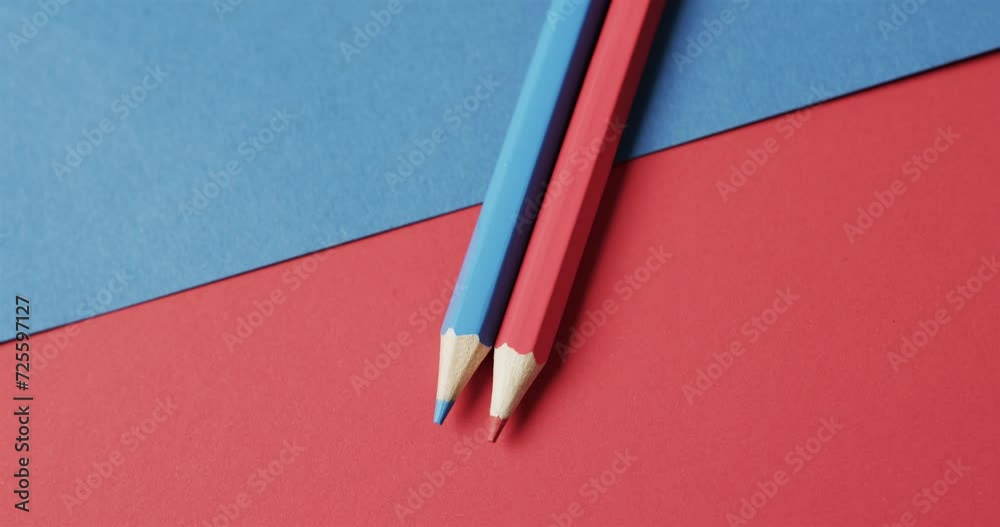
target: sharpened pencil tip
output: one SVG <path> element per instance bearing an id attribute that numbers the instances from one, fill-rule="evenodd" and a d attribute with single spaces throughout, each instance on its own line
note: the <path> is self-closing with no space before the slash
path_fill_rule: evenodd
<path id="1" fill-rule="evenodd" d="M 455 401 L 436 400 L 434 415 L 434 423 L 440 425 L 441 425 L 453 406 Z"/>
<path id="2" fill-rule="evenodd" d="M 490 416 L 489 430 L 488 441 L 495 443 L 498 436 L 506 424 L 507 420 L 496 416 Z"/>

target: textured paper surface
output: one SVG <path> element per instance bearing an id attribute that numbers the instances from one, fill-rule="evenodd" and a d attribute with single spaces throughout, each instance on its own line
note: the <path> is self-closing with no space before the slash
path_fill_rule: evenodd
<path id="1" fill-rule="evenodd" d="M 15 525 L 203 525 L 228 510 L 230 525 L 564 525 L 569 514 L 574 526 L 643 525 L 729 525 L 727 514 L 739 515 L 743 498 L 761 505 L 749 525 L 892 525 L 908 514 L 920 525 L 993 526 L 1000 509 L 995 490 L 1000 460 L 997 444 L 999 274 L 959 305 L 949 299 L 956 287 L 973 285 L 983 258 L 1000 253 L 1000 190 L 995 183 L 1000 156 L 995 147 L 999 55 L 832 102 L 797 116 L 800 127 L 787 139 L 782 133 L 793 114 L 631 162 L 616 172 L 558 341 L 568 346 L 552 358 L 497 445 L 484 444 L 491 363 L 474 378 L 443 428 L 431 424 L 440 322 L 477 210 L 460 212 L 36 336 L 31 389 L 39 403 L 32 406 L 32 513 L 15 512 L 7 495 L 2 515 Z M 907 190 L 851 244 L 843 229 L 899 178 Z M 781 146 L 724 202 L 715 184 L 772 140 Z M 938 130 L 960 134 L 914 182 L 906 164 L 947 142 Z M 69 513 L 65 500 L 97 470 L 108 471 L 112 455 L 118 462 Z M 903 337 L 925 343 L 895 371 L 886 353 L 899 353 Z M 925 342 L 918 333 L 941 310 L 949 317 Z M 926 487 L 935 487 L 945 495 L 913 500 Z M 765 333 L 753 331 L 755 317 L 769 322 Z M 688 401 L 688 385 L 704 388 Z M 959 476 L 948 462 L 970 467 Z"/>
<path id="2" fill-rule="evenodd" d="M 262 3 L 193 1 L 140 5 L 122 0 L 52 4 L 49 15 L 33 0 L 0 7 L 2 81 L 0 85 L 0 183 L 6 203 L 0 210 L 0 295 L 32 294 L 40 306 L 36 323 L 46 328 L 144 301 L 477 203 L 483 196 L 547 3 L 533 0 L 460 2 L 402 1 Z M 911 14 L 894 14 L 893 6 L 920 3 L 864 0 L 815 2 L 714 0 L 673 2 L 625 140 L 623 159 L 693 139 L 810 103 L 817 96 L 834 96 L 994 48 L 1000 43 L 1000 13 L 994 1 L 926 2 Z M 412 158 L 419 166 L 401 168 L 400 156 Z M 14 336 L 7 326 L 0 328 L 0 341 Z M 273 113 L 288 111 L 287 124 Z"/>

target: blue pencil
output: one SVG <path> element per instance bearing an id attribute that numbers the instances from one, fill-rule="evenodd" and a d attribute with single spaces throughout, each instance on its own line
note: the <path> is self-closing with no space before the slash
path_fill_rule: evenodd
<path id="1" fill-rule="evenodd" d="M 549 9 L 486 194 L 485 200 L 442 326 L 441 350 L 434 422 L 440 425 L 452 407 L 456 398 L 493 346 L 531 231 L 545 187 L 553 167 L 595 42 L 608 5 L 608 0 L 553 0 Z"/>

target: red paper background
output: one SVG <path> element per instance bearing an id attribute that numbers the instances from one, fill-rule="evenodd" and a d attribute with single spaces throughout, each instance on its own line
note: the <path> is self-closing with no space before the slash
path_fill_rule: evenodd
<path id="1" fill-rule="evenodd" d="M 547 525 L 578 511 L 571 525 L 728 525 L 727 517 L 780 469 L 790 476 L 748 524 L 830 526 L 891 524 L 910 511 L 918 525 L 995 525 L 1000 511 L 997 495 L 1000 276 L 988 282 L 960 311 L 947 301 L 948 292 L 975 274 L 982 258 L 1000 254 L 1000 153 L 996 146 L 1000 107 L 1000 55 L 995 54 L 640 159 L 616 170 L 558 340 L 580 344 L 564 361 L 554 356 L 497 445 L 461 442 L 482 427 L 488 414 L 491 362 L 484 364 L 443 428 L 431 424 L 441 315 L 478 211 L 462 211 L 33 337 L 31 428 L 32 513 L 13 510 L 13 402 L 5 403 L 2 493 L 4 511 L 16 525 L 204 525 L 223 509 L 240 509 L 232 525 Z M 850 243 L 842 227 L 898 178 L 908 188 L 865 234 Z M 951 317 L 916 356 L 895 373 L 886 356 L 941 308 Z M 778 147 L 738 191 L 722 199 L 715 183 L 773 138 Z M 691 405 L 683 390 L 736 340 L 747 350 Z M 772 304 L 777 288 L 801 297 L 753 344 L 740 328 Z M 961 135 L 915 183 L 903 171 L 904 162 L 932 146 L 941 128 Z M 911 499 L 943 475 L 949 459 L 971 467 L 925 514 Z M 816 435 L 825 418 L 844 425 L 797 473 L 786 454 Z M 124 459 L 88 498 L 69 512 L 64 502 L 80 481 L 106 464 L 117 449 Z M 442 465 L 449 469 L 442 486 L 401 521 L 398 508 Z M 230 353 L 224 337 L 257 308 L 270 314 Z M 150 423 L 159 399 L 178 407 L 141 442 L 121 434 Z M 617 465 L 616 452 L 638 458 L 601 493 L 588 481 Z M 646 275 L 647 250 L 660 247 L 673 255 L 663 267 Z M 593 332 L 583 324 L 608 301 L 616 310 Z M 351 385 L 365 375 L 367 360 L 386 366 L 363 387 Z M 251 476 L 270 464 L 280 473 L 262 488 Z M 287 464 L 279 462 L 284 441 L 306 448 Z M 622 280 L 631 275 L 649 279 L 627 298 Z M 398 358 L 379 357 L 382 346 L 403 340 Z M 284 300 L 272 310 L 260 304 L 277 291 Z M 242 492 L 253 501 L 245 509 L 233 504 Z M 0 345 L 13 370 L 13 345 Z M 571 326 L 591 335 L 571 341 Z"/>

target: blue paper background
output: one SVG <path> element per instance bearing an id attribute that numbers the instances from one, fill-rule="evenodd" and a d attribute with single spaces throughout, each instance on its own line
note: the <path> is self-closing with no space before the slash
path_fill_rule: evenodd
<path id="1" fill-rule="evenodd" d="M 548 4 L 537 0 L 401 1 L 391 19 L 370 13 L 398 6 L 389 0 L 279 3 L 194 0 L 152 3 L 111 0 L 71 2 L 42 17 L 38 2 L 21 0 L 0 6 L 0 118 L 0 184 L 5 198 L 0 209 L 0 294 L 12 302 L 15 293 L 31 298 L 33 330 L 49 328 L 189 288 L 480 202 Z M 996 48 L 1000 43 L 1000 5 L 994 0 L 953 2 L 868 0 L 692 0 L 673 4 L 665 20 L 619 158 L 626 159 L 735 127 L 815 102 L 815 92 L 838 96 Z M 74 170 L 57 178 L 52 163 L 66 163 L 66 148 L 86 140 L 84 130 L 99 129 L 104 118 L 112 128 Z M 270 142 L 249 161 L 247 138 L 263 132 L 276 108 L 295 115 L 283 131 L 262 133 Z M 123 117 L 123 96 L 158 67 L 168 75 Z M 398 156 L 412 155 L 440 140 L 409 177 L 398 177 Z M 227 164 L 239 170 L 220 191 L 208 173 L 226 170 Z M 920 7 L 899 24 L 892 23 L 893 5 Z M 374 38 L 354 41 L 366 24 Z M 12 338 L 14 327 L 3 325 L 0 340 Z M 470 112 L 448 111 L 468 99 Z M 702 31 L 702 52 L 689 45 Z M 211 199 L 196 198 L 196 188 L 210 193 Z"/>

